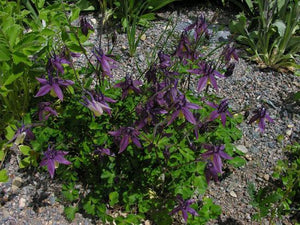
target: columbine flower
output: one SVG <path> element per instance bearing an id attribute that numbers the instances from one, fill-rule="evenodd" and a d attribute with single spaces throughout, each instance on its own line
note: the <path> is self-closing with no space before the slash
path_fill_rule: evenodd
<path id="1" fill-rule="evenodd" d="M 160 68 L 163 69 L 164 69 L 171 66 L 172 65 L 171 63 L 171 59 L 170 55 L 166 54 L 165 54 L 160 51 L 158 54 L 158 55 L 160 62 Z"/>
<path id="2" fill-rule="evenodd" d="M 101 158 L 106 155 L 106 156 L 110 156 L 114 157 L 116 155 L 110 151 L 111 150 L 107 148 L 97 147 L 95 151 L 93 152 L 98 155 L 99 155 L 100 159 Z"/>
<path id="3" fill-rule="evenodd" d="M 223 146 L 225 145 L 220 145 L 216 146 L 207 144 L 203 144 L 203 147 L 208 150 L 208 151 L 202 154 L 201 153 L 201 157 L 205 159 L 209 159 L 212 161 L 217 172 L 218 173 L 222 173 L 222 162 L 221 158 L 228 159 L 233 159 L 229 155 L 224 152 L 225 147 Z"/>
<path id="4" fill-rule="evenodd" d="M 85 17 L 81 17 L 80 22 L 80 26 L 82 33 L 86 36 L 88 35 L 88 31 L 90 30 L 94 30 L 92 25 L 88 22 L 87 23 L 87 19 Z"/>
<path id="5" fill-rule="evenodd" d="M 38 92 L 35 97 L 43 96 L 50 92 L 51 95 L 55 97 L 57 96 L 62 102 L 63 100 L 63 93 L 60 87 L 61 86 L 66 87 L 74 84 L 74 82 L 70 80 L 64 80 L 58 77 L 53 77 L 50 75 L 48 75 L 48 80 L 43 78 L 36 78 L 41 84 L 42 86 Z"/>
<path id="6" fill-rule="evenodd" d="M 222 53 L 222 55 L 224 58 L 226 65 L 229 64 L 229 63 L 231 59 L 232 58 L 233 58 L 237 61 L 239 60 L 238 53 L 237 55 L 237 51 L 232 45 L 232 47 L 228 44 L 227 44 L 224 49 Z"/>
<path id="7" fill-rule="evenodd" d="M 217 81 L 216 83 L 215 76 L 222 78 L 224 77 L 224 76 L 213 68 L 213 66 L 205 62 L 201 62 L 200 61 L 199 66 L 201 68 L 188 70 L 188 72 L 190 72 L 196 74 L 202 75 L 204 76 L 200 78 L 198 82 L 198 86 L 197 89 L 199 92 L 203 90 L 207 84 L 211 83 L 213 87 L 217 90 L 218 90 Z"/>
<path id="8" fill-rule="evenodd" d="M 197 105 L 193 103 L 187 102 L 187 101 L 184 95 L 180 95 L 174 106 L 175 110 L 173 112 L 170 120 L 168 123 L 169 126 L 174 120 L 176 118 L 181 114 L 182 115 L 186 118 L 186 120 L 193 124 L 196 124 L 196 120 L 193 115 L 193 113 L 189 110 L 192 109 L 199 109 L 201 108 Z"/>
<path id="9" fill-rule="evenodd" d="M 111 73 L 111 70 L 118 67 L 114 65 L 114 64 L 118 63 L 107 55 L 104 54 L 102 49 L 96 50 L 98 49 L 94 49 L 93 54 L 94 52 L 94 55 L 99 62 L 101 67 L 103 77 L 107 76 L 111 78 L 113 77 Z"/>
<path id="10" fill-rule="evenodd" d="M 40 103 L 39 104 L 39 111 L 38 116 L 39 114 L 39 119 L 40 121 L 45 120 L 47 120 L 48 119 L 50 115 L 58 116 L 57 112 L 49 106 L 52 104 L 49 102 L 42 102 Z"/>
<path id="11" fill-rule="evenodd" d="M 68 154 L 68 152 L 55 150 L 53 147 L 48 146 L 48 148 L 46 152 L 44 152 L 44 156 L 40 164 L 41 167 L 47 165 L 48 172 L 49 172 L 52 179 L 54 176 L 55 169 L 58 167 L 58 163 L 59 163 L 68 165 L 72 163 L 70 162 L 63 157 L 67 154 Z"/>
<path id="12" fill-rule="evenodd" d="M 117 87 L 122 89 L 122 99 L 123 99 L 128 95 L 129 91 L 133 91 L 138 94 L 142 92 L 138 86 L 142 84 L 142 82 L 138 80 L 133 80 L 130 75 L 126 75 L 125 80 L 124 82 L 120 82 L 120 83 L 114 85 L 114 87 Z"/>
<path id="13" fill-rule="evenodd" d="M 207 164 L 206 163 L 205 171 L 205 175 L 207 183 L 208 185 L 210 181 L 211 180 L 213 179 L 216 182 L 218 182 L 218 174 L 217 169 L 216 169 L 214 164 L 209 160 Z"/>
<path id="14" fill-rule="evenodd" d="M 15 134 L 11 140 L 10 139 L 9 143 L 14 142 L 14 144 L 18 145 L 23 143 L 25 139 L 26 140 L 29 141 L 34 139 L 35 137 L 33 133 L 28 127 L 29 126 L 22 125 L 22 126 L 18 128 Z"/>
<path id="15" fill-rule="evenodd" d="M 186 28 L 185 27 L 185 31 L 188 31 L 194 29 L 194 36 L 196 42 L 202 35 L 204 33 L 206 38 L 208 38 L 209 37 L 208 26 L 206 22 L 205 17 L 201 16 L 194 22 L 194 23 L 190 25 Z"/>
<path id="16" fill-rule="evenodd" d="M 257 109 L 254 111 L 252 112 L 256 114 L 251 118 L 249 122 L 248 122 L 249 124 L 255 122 L 255 121 L 257 122 L 261 132 L 264 132 L 265 128 L 265 119 L 269 120 L 268 121 L 273 123 L 274 121 L 269 115 L 264 107 L 260 107 L 262 108 Z"/>
<path id="17" fill-rule="evenodd" d="M 63 57 L 55 54 L 49 58 L 47 64 L 46 68 L 47 68 L 48 75 L 51 75 L 53 71 L 57 70 L 55 71 L 62 73 L 60 74 L 64 74 L 64 69 L 62 65 L 63 64 L 70 64 L 72 63 Z"/>
<path id="18" fill-rule="evenodd" d="M 119 152 L 117 153 L 121 153 L 127 148 L 128 144 L 132 141 L 138 148 L 141 148 L 142 147 L 140 142 L 138 138 L 139 132 L 139 131 L 131 127 L 122 127 L 117 131 L 113 131 L 107 132 L 111 135 L 117 138 L 118 139 L 122 138 L 120 141 L 120 145 Z"/>
<path id="19" fill-rule="evenodd" d="M 108 102 L 115 103 L 116 101 L 110 98 L 106 97 L 101 93 L 96 93 L 93 95 L 89 92 L 87 92 L 91 99 L 90 101 L 87 97 L 83 96 L 85 103 L 81 103 L 88 108 L 93 112 L 94 116 L 101 116 L 105 110 L 110 116 L 111 112 L 111 109 L 107 103 Z"/>
<path id="20" fill-rule="evenodd" d="M 206 101 L 208 102 L 205 103 L 212 107 L 216 109 L 210 115 L 210 121 L 212 121 L 219 117 L 221 117 L 221 120 L 224 127 L 225 127 L 226 123 L 226 115 L 230 117 L 232 117 L 231 113 L 228 110 L 228 101 L 229 100 L 225 99 L 224 100 L 223 99 L 219 105 Z"/>
<path id="21" fill-rule="evenodd" d="M 180 43 L 179 41 L 178 47 L 177 47 L 175 52 L 174 55 L 180 58 L 180 59 L 184 65 L 187 64 L 187 59 L 192 60 L 192 61 L 197 58 L 195 52 L 191 50 L 190 45 L 191 47 L 191 44 L 188 38 L 187 32 L 183 32 L 181 36 Z"/>
<path id="22" fill-rule="evenodd" d="M 155 124 L 158 122 L 158 118 L 157 118 L 159 114 L 165 114 L 168 112 L 165 110 L 160 108 L 152 101 L 148 101 L 146 105 L 144 106 L 139 105 L 136 107 L 136 111 L 138 114 L 140 118 L 140 119 L 137 123 L 137 128 L 140 129 L 141 129 L 148 124 L 153 123 L 151 124 Z"/>
<path id="23" fill-rule="evenodd" d="M 156 84 L 157 80 L 157 70 L 158 66 L 156 64 L 152 64 L 154 65 L 151 65 L 148 71 L 146 72 L 145 77 L 149 83 L 152 82 L 155 84 Z"/>
<path id="24" fill-rule="evenodd" d="M 193 215 L 194 216 L 198 216 L 198 213 L 192 208 L 189 206 L 195 203 L 195 200 L 191 199 L 185 200 L 183 200 L 182 196 L 178 195 L 177 196 L 178 206 L 173 209 L 169 214 L 172 215 L 179 212 L 180 211 L 182 212 L 182 216 L 185 221 L 186 222 L 187 222 L 188 214 L 189 213 Z"/>

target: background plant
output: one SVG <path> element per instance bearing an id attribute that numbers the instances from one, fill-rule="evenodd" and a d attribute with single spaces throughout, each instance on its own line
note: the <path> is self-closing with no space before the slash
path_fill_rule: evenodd
<path id="1" fill-rule="evenodd" d="M 297 0 L 289 1 L 291 0 L 275 0 L 271 1 L 261 0 L 256 0 L 254 1 L 246 1 L 251 11 L 255 17 L 247 18 L 244 13 L 240 13 L 230 25 L 231 31 L 237 35 L 236 40 L 243 45 L 247 46 L 247 50 L 250 55 L 250 59 L 256 61 L 261 68 L 269 67 L 278 70 L 285 70 L 294 71 L 299 67 L 295 60 L 299 53 L 299 32 L 300 2 Z"/>
<path id="2" fill-rule="evenodd" d="M 299 199 L 300 185 L 299 181 L 300 167 L 300 146 L 297 142 L 295 144 L 287 147 L 286 151 L 287 155 L 287 159 L 278 161 L 273 174 L 274 182 L 266 187 L 258 190 L 255 190 L 254 184 L 249 186 L 249 192 L 252 199 L 252 205 L 257 209 L 258 213 L 253 216 L 256 220 L 262 221 L 262 218 L 269 218 L 269 224 L 274 224 L 284 216 L 289 215 L 292 219 L 295 224 L 299 224 L 299 215 L 300 203 Z"/>

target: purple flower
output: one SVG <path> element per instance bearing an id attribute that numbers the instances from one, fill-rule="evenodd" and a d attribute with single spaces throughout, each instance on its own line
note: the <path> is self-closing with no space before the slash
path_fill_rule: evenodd
<path id="1" fill-rule="evenodd" d="M 146 72 L 145 76 L 147 80 L 149 83 L 152 82 L 155 84 L 157 81 L 157 65 L 153 64 L 155 65 L 151 65 L 149 70 Z"/>
<path id="2" fill-rule="evenodd" d="M 94 116 L 101 116 L 105 110 L 110 116 L 111 112 L 111 109 L 107 103 L 108 102 L 113 103 L 117 102 L 116 101 L 110 98 L 106 97 L 101 93 L 94 93 L 94 95 L 91 94 L 93 93 L 87 92 L 90 97 L 90 99 L 86 98 L 88 97 L 83 96 L 85 103 L 81 103 L 88 108 L 93 112 Z"/>
<path id="3" fill-rule="evenodd" d="M 140 142 L 138 138 L 139 132 L 139 131 L 132 127 L 121 127 L 120 129 L 116 131 L 113 131 L 107 132 L 111 135 L 117 138 L 119 142 L 120 139 L 120 145 L 119 152 L 117 153 L 121 153 L 127 148 L 128 144 L 132 141 L 138 148 L 141 148 L 142 147 Z M 122 140 L 121 138 L 122 136 Z"/>
<path id="4" fill-rule="evenodd" d="M 110 151 L 111 150 L 107 148 L 97 147 L 95 151 L 93 152 L 98 155 L 99 155 L 100 159 L 101 158 L 106 155 L 106 156 L 110 156 L 114 157 L 116 155 Z"/>
<path id="5" fill-rule="evenodd" d="M 161 69 L 164 69 L 171 66 L 172 65 L 171 60 L 171 59 L 170 55 L 166 54 L 165 54 L 160 51 L 158 54 L 158 56 L 160 61 L 160 65 L 159 65 Z"/>
<path id="6" fill-rule="evenodd" d="M 47 120 L 48 119 L 50 115 L 57 116 L 58 116 L 57 112 L 49 106 L 52 104 L 49 102 L 42 102 L 40 103 L 39 104 L 39 111 L 38 116 L 39 114 L 39 119 L 40 121 L 45 120 Z"/>
<path id="7" fill-rule="evenodd" d="M 211 179 L 212 181 L 212 179 L 216 182 L 218 182 L 218 172 L 214 164 L 209 160 L 207 164 L 206 163 L 205 171 L 205 175 L 207 183 L 208 185 Z"/>
<path id="8" fill-rule="evenodd" d="M 60 87 L 61 86 L 66 87 L 74 84 L 74 82 L 70 80 L 64 80 L 58 77 L 53 77 L 50 75 L 48 75 L 48 80 L 43 78 L 36 78 L 41 84 L 42 85 L 35 97 L 43 96 L 50 92 L 51 95 L 55 97 L 57 96 L 62 102 L 63 100 L 63 93 Z"/>
<path id="9" fill-rule="evenodd" d="M 81 17 L 80 22 L 80 26 L 82 33 L 86 36 L 88 35 L 88 31 L 90 30 L 94 30 L 92 25 L 88 22 L 87 23 L 87 19 L 85 17 Z"/>
<path id="10" fill-rule="evenodd" d="M 113 77 L 111 73 L 111 70 L 115 68 L 117 68 L 117 66 L 113 64 L 117 64 L 118 63 L 107 55 L 104 54 L 102 49 L 96 50 L 98 49 L 94 49 L 93 54 L 94 52 L 94 55 L 100 64 L 102 72 L 102 76 L 104 77 L 107 76 L 111 78 Z"/>
<path id="11" fill-rule="evenodd" d="M 18 128 L 15 134 L 11 140 L 9 140 L 9 143 L 14 142 L 14 144 L 18 145 L 23 143 L 25 141 L 23 140 L 29 141 L 35 139 L 35 136 L 28 126 L 22 125 L 22 126 Z"/>
<path id="12" fill-rule="evenodd" d="M 217 90 L 218 90 L 217 81 L 216 83 L 215 76 L 222 78 L 224 77 L 224 76 L 213 68 L 213 66 L 205 62 L 201 62 L 197 65 L 201 68 L 188 70 L 188 72 L 190 72 L 196 74 L 203 75 L 199 80 L 197 89 L 199 92 L 203 90 L 207 84 L 211 83 L 213 87 Z"/>
<path id="13" fill-rule="evenodd" d="M 123 99 L 128 95 L 129 91 L 133 91 L 138 94 L 142 92 L 138 86 L 142 84 L 142 82 L 138 80 L 133 80 L 130 75 L 126 75 L 125 80 L 125 81 L 119 83 L 114 85 L 114 87 L 117 87 L 122 89 L 122 99 Z"/>
<path id="14" fill-rule="evenodd" d="M 68 152 L 55 150 L 53 147 L 48 146 L 48 148 L 46 152 L 44 152 L 44 156 L 40 164 L 41 167 L 47 165 L 48 172 L 49 172 L 52 179 L 54 176 L 55 169 L 57 165 L 57 163 L 65 164 L 68 165 L 72 163 L 70 162 L 64 158 L 65 155 L 69 153 Z"/>
<path id="15" fill-rule="evenodd" d="M 250 124 L 256 121 L 257 122 L 261 132 L 264 132 L 265 128 L 265 119 L 269 120 L 268 121 L 273 123 L 274 121 L 269 115 L 264 107 L 260 107 L 262 108 L 257 109 L 254 111 L 252 112 L 255 113 L 248 123 Z"/>
<path id="16" fill-rule="evenodd" d="M 180 95 L 178 99 L 175 103 L 174 107 L 175 109 L 172 114 L 170 121 L 168 123 L 169 126 L 180 114 L 184 116 L 186 119 L 188 121 L 193 124 L 196 124 L 196 120 L 193 115 L 193 113 L 189 110 L 192 109 L 199 109 L 201 108 L 197 105 L 193 103 L 187 102 L 187 101 L 184 95 Z"/>
<path id="17" fill-rule="evenodd" d="M 155 124 L 159 122 L 158 118 L 157 118 L 159 114 L 166 114 L 167 112 L 166 110 L 162 109 L 156 105 L 153 101 L 148 101 L 146 105 L 144 106 L 139 105 L 136 107 L 136 111 L 138 114 L 140 119 L 137 123 L 137 128 L 140 129 L 141 129 L 148 124 Z"/>
<path id="18" fill-rule="evenodd" d="M 185 66 L 187 63 L 187 59 L 192 60 L 192 61 L 197 58 L 196 53 L 193 51 L 192 50 L 190 46 L 191 46 L 191 44 L 188 38 L 188 36 L 186 32 L 183 32 L 181 36 L 180 42 L 179 43 L 174 54 L 176 56 L 180 58 L 180 59 L 183 63 Z"/>
<path id="19" fill-rule="evenodd" d="M 49 58 L 47 64 L 46 68 L 47 68 L 48 75 L 52 75 L 52 72 L 56 70 L 56 71 L 62 73 L 60 74 L 64 74 L 64 69 L 62 65 L 63 64 L 71 64 L 71 62 L 66 59 L 64 58 L 66 57 L 59 56 L 55 54 Z"/>
<path id="20" fill-rule="evenodd" d="M 200 16 L 195 22 L 187 27 L 184 31 L 188 31 L 194 29 L 194 35 L 195 41 L 198 41 L 199 39 L 202 35 L 204 33 L 206 38 L 208 38 L 210 34 L 209 34 L 208 30 L 208 26 L 207 24 L 204 16 Z"/>
<path id="21" fill-rule="evenodd" d="M 226 123 L 226 115 L 230 117 L 232 117 L 231 113 L 228 110 L 228 101 L 229 100 L 225 99 L 224 100 L 223 99 L 219 105 L 206 101 L 208 102 L 205 103 L 212 107 L 216 109 L 212 113 L 211 111 L 210 117 L 210 121 L 212 121 L 219 117 L 221 117 L 221 120 L 224 127 L 225 127 Z"/>
<path id="22" fill-rule="evenodd" d="M 228 65 L 231 59 L 232 58 L 233 58 L 237 61 L 239 60 L 238 53 L 237 55 L 237 51 L 233 46 L 231 47 L 228 43 L 223 50 L 222 55 L 224 58 L 226 65 Z"/>
<path id="23" fill-rule="evenodd" d="M 233 159 L 229 155 L 224 152 L 225 147 L 223 146 L 225 145 L 220 145 L 216 146 L 207 144 L 203 144 L 203 147 L 208 150 L 208 151 L 202 154 L 201 153 L 201 157 L 205 159 L 209 159 L 213 162 L 214 166 L 215 170 L 216 168 L 217 173 L 222 173 L 222 162 L 221 158 L 228 159 Z"/>
<path id="24" fill-rule="evenodd" d="M 180 211 L 182 212 L 182 216 L 186 223 L 188 218 L 188 213 L 192 214 L 194 216 L 198 216 L 198 213 L 192 208 L 189 206 L 195 203 L 195 200 L 191 199 L 185 200 L 183 200 L 182 196 L 178 195 L 177 195 L 176 199 L 178 203 L 178 206 L 173 209 L 169 214 L 172 215 L 179 212 Z"/>

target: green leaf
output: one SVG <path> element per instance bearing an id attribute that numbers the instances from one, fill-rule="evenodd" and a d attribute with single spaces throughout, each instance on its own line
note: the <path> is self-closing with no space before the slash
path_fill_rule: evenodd
<path id="1" fill-rule="evenodd" d="M 109 195 L 110 206 L 114 206 L 115 204 L 119 202 L 119 193 L 115 191 L 116 192 L 111 192 Z"/>
<path id="2" fill-rule="evenodd" d="M 21 76 L 23 75 L 23 72 L 16 74 L 10 74 L 9 76 L 5 81 L 3 85 L 5 86 L 10 84 L 14 82 L 16 80 Z"/>
<path id="3" fill-rule="evenodd" d="M 5 156 L 4 147 L 2 148 L 4 149 L 0 149 L 0 161 L 3 161 Z M 2 147 L 2 146 L 1 145 L 1 147 Z"/>
<path id="4" fill-rule="evenodd" d="M 273 26 L 277 28 L 278 34 L 279 32 L 280 37 L 283 37 L 286 29 L 286 27 L 285 23 L 281 20 L 276 20 L 273 24 Z"/>
<path id="5" fill-rule="evenodd" d="M 19 145 L 19 150 L 25 155 L 30 155 L 31 148 L 29 146 L 23 145 Z"/>
<path id="6" fill-rule="evenodd" d="M 19 166 L 21 169 L 29 166 L 31 161 L 31 157 L 27 157 L 23 159 L 19 162 Z"/>
<path id="7" fill-rule="evenodd" d="M 6 36 L 7 34 L 8 39 L 11 49 L 15 46 L 18 36 L 20 36 L 20 35 L 22 31 L 22 30 L 21 26 L 17 25 L 18 24 L 13 24 L 13 25 L 9 27 L 9 28 L 5 30 Z"/>
<path id="8" fill-rule="evenodd" d="M 14 126 L 8 126 L 4 129 L 6 130 L 6 135 L 5 136 L 7 140 L 11 140 L 14 136 L 16 127 Z"/>
<path id="9" fill-rule="evenodd" d="M 9 48 L 8 43 L 3 33 L 1 31 L 0 33 L 0 62 L 2 61 L 6 61 L 10 60 L 10 52 Z"/>
<path id="10" fill-rule="evenodd" d="M 44 7 L 45 1 L 46 0 L 36 0 L 35 3 L 39 9 L 42 9 Z"/>
<path id="11" fill-rule="evenodd" d="M 183 148 L 183 149 L 180 148 L 179 150 L 180 152 L 184 157 L 187 161 L 191 161 L 195 159 L 194 157 L 194 153 L 191 149 L 187 148 Z"/>
<path id="12" fill-rule="evenodd" d="M 71 221 L 74 220 L 75 216 L 75 214 L 78 210 L 78 207 L 74 207 L 68 206 L 70 207 L 65 207 L 64 210 L 65 216 L 66 214 L 67 219 Z"/>
<path id="13" fill-rule="evenodd" d="M 13 52 L 12 57 L 15 65 L 16 64 L 23 63 L 28 65 L 29 66 L 33 65 L 31 64 L 33 63 L 29 60 L 28 56 L 21 52 Z"/>
<path id="14" fill-rule="evenodd" d="M 0 182 L 6 182 L 10 179 L 9 178 L 7 174 L 7 171 L 5 169 L 1 169 L 3 170 L 0 170 Z"/>
<path id="15" fill-rule="evenodd" d="M 72 22 L 78 18 L 80 13 L 80 8 L 76 7 L 72 9 L 70 17 L 70 21 Z"/>
<path id="16" fill-rule="evenodd" d="M 228 163 L 234 166 L 235 167 L 240 167 L 246 164 L 246 160 L 242 158 L 238 157 L 233 158 L 232 160 L 228 160 Z"/>
<path id="17" fill-rule="evenodd" d="M 208 185 L 207 186 L 207 182 L 204 176 L 198 176 L 194 178 L 193 181 L 194 181 L 194 185 L 197 189 L 199 193 L 200 194 L 204 194 L 206 190 Z"/>
<path id="18" fill-rule="evenodd" d="M 296 101 L 300 100 L 300 91 L 299 91 L 293 95 L 293 99 Z"/>

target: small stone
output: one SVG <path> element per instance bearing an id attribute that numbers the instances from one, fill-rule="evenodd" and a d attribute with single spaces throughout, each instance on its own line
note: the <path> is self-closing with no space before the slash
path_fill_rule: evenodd
<path id="1" fill-rule="evenodd" d="M 287 136 L 291 136 L 292 132 L 292 130 L 287 130 L 286 133 Z"/>
<path id="2" fill-rule="evenodd" d="M 268 174 L 266 174 L 262 177 L 267 181 L 269 181 L 270 177 Z"/>
<path id="3" fill-rule="evenodd" d="M 151 225 L 150 221 L 148 220 L 147 219 L 144 223 L 144 225 Z"/>
<path id="4" fill-rule="evenodd" d="M 236 147 L 237 149 L 245 154 L 249 151 L 248 150 L 244 145 L 237 145 Z"/>
<path id="5" fill-rule="evenodd" d="M 145 41 L 146 39 L 146 35 L 144 34 L 142 34 L 140 38 L 140 40 Z"/>
<path id="6" fill-rule="evenodd" d="M 19 208 L 23 209 L 25 207 L 26 203 L 26 199 L 22 198 L 20 198 L 19 203 Z"/>
<path id="7" fill-rule="evenodd" d="M 94 18 L 90 19 L 90 21 L 94 24 L 92 25 L 96 25 L 97 24 L 97 20 Z"/>
<path id="8" fill-rule="evenodd" d="M 245 157 L 248 161 L 251 161 L 252 159 L 250 155 L 246 154 Z"/>
<path id="9" fill-rule="evenodd" d="M 145 61 L 145 57 L 143 55 L 139 55 L 138 58 L 140 62 L 144 62 Z"/>
<path id="10" fill-rule="evenodd" d="M 15 192 L 22 184 L 22 178 L 20 177 L 15 177 L 12 183 L 12 191 Z"/>
<path id="11" fill-rule="evenodd" d="M 126 50 L 128 48 L 124 45 L 122 45 L 121 48 L 122 50 Z"/>
<path id="12" fill-rule="evenodd" d="M 237 198 L 237 194 L 233 191 L 229 191 L 231 192 L 229 193 L 232 197 Z"/>

